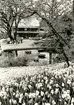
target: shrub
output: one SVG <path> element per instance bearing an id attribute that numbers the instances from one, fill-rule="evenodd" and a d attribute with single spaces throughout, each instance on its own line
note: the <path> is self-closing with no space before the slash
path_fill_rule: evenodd
<path id="1" fill-rule="evenodd" d="M 17 57 L 19 56 L 15 57 L 14 52 L 10 53 L 9 54 L 7 53 L 3 53 L 1 57 L 0 55 L 0 67 L 8 67 L 21 66 L 26 66 L 27 64 L 27 59 L 24 57 Z"/>
<path id="2" fill-rule="evenodd" d="M 12 59 L 8 62 L 8 66 L 27 66 L 27 59 L 24 58 L 26 57 L 16 57 L 14 58 L 10 58 Z"/>

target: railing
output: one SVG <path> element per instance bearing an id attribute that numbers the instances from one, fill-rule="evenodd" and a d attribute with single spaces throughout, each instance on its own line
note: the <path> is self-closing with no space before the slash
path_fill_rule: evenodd
<path id="1" fill-rule="evenodd" d="M 45 33 L 45 31 L 17 31 L 17 33 Z"/>
<path id="2" fill-rule="evenodd" d="M 26 47 L 28 48 L 24 47 L 26 48 L 22 47 L 24 48 L 14 47 L 16 48 L 12 47 L 10 48 L 6 48 L 2 50 L 5 51 L 17 51 L 21 50 L 19 51 L 24 50 L 36 50 L 43 49 L 48 52 L 50 52 L 57 53 L 55 49 L 56 48 L 51 47 L 53 48 L 45 47 Z"/>

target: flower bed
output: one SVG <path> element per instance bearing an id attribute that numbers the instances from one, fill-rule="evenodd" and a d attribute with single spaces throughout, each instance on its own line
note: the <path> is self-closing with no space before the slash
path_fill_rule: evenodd
<path id="1" fill-rule="evenodd" d="M 26 75 L 20 78 L 15 79 L 14 82 L 10 82 L 10 83 L 6 85 L 4 84 L 0 84 L 0 105 L 74 105 L 74 77 L 73 79 L 74 72 L 70 67 L 69 69 L 71 70 L 63 72 L 57 74 L 53 72 L 52 73 L 45 71 L 32 75 Z"/>

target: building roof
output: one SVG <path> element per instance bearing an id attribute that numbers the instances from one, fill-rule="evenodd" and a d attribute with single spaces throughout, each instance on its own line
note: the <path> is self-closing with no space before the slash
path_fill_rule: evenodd
<path id="1" fill-rule="evenodd" d="M 37 18 L 35 16 L 30 18 L 24 19 L 22 19 L 19 24 L 18 27 L 19 28 L 32 28 L 39 27 L 40 23 L 38 19 L 37 21 Z"/>

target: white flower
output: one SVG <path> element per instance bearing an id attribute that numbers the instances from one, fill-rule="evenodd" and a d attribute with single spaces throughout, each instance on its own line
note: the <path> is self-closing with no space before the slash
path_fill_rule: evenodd
<path id="1" fill-rule="evenodd" d="M 54 90 L 51 90 L 51 94 L 53 95 L 54 94 Z"/>
<path id="2" fill-rule="evenodd" d="M 52 104 L 55 105 L 57 103 L 53 100 L 52 99 Z"/>
<path id="3" fill-rule="evenodd" d="M 17 99 L 19 97 L 19 93 L 18 92 L 15 96 Z"/>
<path id="4" fill-rule="evenodd" d="M 2 87 L 2 91 L 5 92 L 5 87 Z"/>
<path id="5" fill-rule="evenodd" d="M 23 93 L 21 93 L 20 96 L 20 98 L 23 98 Z"/>
<path id="6" fill-rule="evenodd" d="M 72 102 L 71 105 L 74 105 Z"/>
<path id="7" fill-rule="evenodd" d="M 21 105 L 26 105 L 25 102 Z"/>
<path id="8" fill-rule="evenodd" d="M 41 96 L 45 95 L 44 94 L 43 90 L 42 92 L 41 90 Z"/>
<path id="9" fill-rule="evenodd" d="M 64 83 L 62 83 L 62 87 L 64 87 Z"/>
<path id="10" fill-rule="evenodd" d="M 68 90 L 68 93 L 67 91 L 63 91 L 62 98 L 65 98 L 66 100 L 70 99 L 70 95 Z"/>
<path id="11" fill-rule="evenodd" d="M 12 99 L 10 99 L 9 101 L 10 105 L 12 103 Z"/>
<path id="12" fill-rule="evenodd" d="M 29 96 L 29 98 L 33 98 L 37 95 L 34 93 L 30 93 Z"/>
<path id="13" fill-rule="evenodd" d="M 49 99 L 51 97 L 49 93 L 48 96 Z"/>
<path id="14" fill-rule="evenodd" d="M 19 103 L 23 102 L 22 101 L 22 98 L 19 98 Z"/>
<path id="15" fill-rule="evenodd" d="M 48 84 L 47 85 L 47 86 L 50 90 L 52 87 Z"/>
<path id="16" fill-rule="evenodd" d="M 33 104 L 36 105 L 38 105 L 38 103 Z"/>
<path id="17" fill-rule="evenodd" d="M 60 80 L 61 79 L 61 75 L 59 75 Z"/>
<path id="18" fill-rule="evenodd" d="M 7 93 L 9 91 L 9 87 L 7 87 L 6 90 Z"/>
<path id="19" fill-rule="evenodd" d="M 62 99 L 59 99 L 60 102 L 62 102 Z"/>
<path id="20" fill-rule="evenodd" d="M 45 80 L 45 84 L 49 83 L 48 82 L 48 80 Z"/>
<path id="21" fill-rule="evenodd" d="M 39 82 L 42 80 L 38 79 L 38 83 Z"/>
<path id="22" fill-rule="evenodd" d="M 54 86 L 59 87 L 59 85 L 57 84 Z"/>
<path id="23" fill-rule="evenodd" d="M 0 97 L 4 96 L 3 95 L 3 92 L 1 90 L 0 92 Z"/>
<path id="24" fill-rule="evenodd" d="M 0 104 L 1 105 L 2 105 L 1 101 Z"/>
<path id="25" fill-rule="evenodd" d="M 38 78 L 41 78 L 43 76 L 40 74 L 38 74 Z"/>
<path id="26" fill-rule="evenodd" d="M 45 103 L 45 105 L 50 105 L 50 103 Z"/>
<path id="27" fill-rule="evenodd" d="M 45 72 L 46 75 L 48 75 L 48 72 Z"/>
<path id="28" fill-rule="evenodd" d="M 36 96 L 40 95 L 39 94 L 39 91 L 37 89 L 36 91 Z"/>
<path id="29" fill-rule="evenodd" d="M 48 80 L 47 75 L 46 77 L 45 75 L 44 80 Z"/>
<path id="30" fill-rule="evenodd" d="M 45 94 L 48 95 L 48 91 L 46 91 Z"/>
<path id="31" fill-rule="evenodd" d="M 70 94 L 67 94 L 66 100 L 70 100 L 71 99 Z"/>
<path id="32" fill-rule="evenodd" d="M 51 84 L 49 85 L 53 84 L 53 80 L 50 80 L 49 84 Z"/>
<path id="33" fill-rule="evenodd" d="M 66 101 L 65 103 L 64 101 L 64 105 L 67 105 Z"/>
<path id="34" fill-rule="evenodd" d="M 16 93 L 19 93 L 19 90 L 17 90 Z"/>
<path id="35" fill-rule="evenodd" d="M 13 92 L 13 88 L 10 88 L 10 92 Z"/>
<path id="36" fill-rule="evenodd" d="M 65 91 L 62 95 L 62 98 L 64 98 L 68 95 L 67 94 Z"/>
<path id="37" fill-rule="evenodd" d="M 44 80 L 42 78 L 41 83 L 44 83 Z"/>
<path id="38" fill-rule="evenodd" d="M 59 90 L 57 87 L 55 90 L 55 94 L 56 94 L 60 91 Z"/>
<path id="39" fill-rule="evenodd" d="M 68 78 L 67 84 L 71 85 L 69 84 L 71 84 L 71 80 L 69 79 Z"/>
<path id="40" fill-rule="evenodd" d="M 42 96 L 38 95 L 38 99 L 39 98 Z"/>
<path id="41" fill-rule="evenodd" d="M 13 92 L 13 96 L 15 96 L 15 92 Z"/>
<path id="42" fill-rule="evenodd" d="M 19 84 L 15 82 L 15 84 L 14 85 L 18 87 L 19 87 Z"/>
<path id="43" fill-rule="evenodd" d="M 33 87 L 30 85 L 28 85 L 29 89 L 31 89 Z"/>
<path id="44" fill-rule="evenodd" d="M 74 87 L 74 81 L 72 84 L 72 87 Z"/>
<path id="45" fill-rule="evenodd" d="M 68 95 L 69 93 L 70 95 L 70 90 L 66 90 Z"/>
<path id="46" fill-rule="evenodd" d="M 16 100 L 13 100 L 13 103 L 14 105 L 18 103 L 17 102 Z"/>
<path id="47" fill-rule="evenodd" d="M 36 86 L 39 90 L 40 87 L 42 87 L 42 83 L 37 83 Z"/>
<path id="48" fill-rule="evenodd" d="M 25 93 L 25 96 L 28 96 L 28 93 Z"/>
<path id="49" fill-rule="evenodd" d="M 71 102 L 74 103 L 74 99 L 73 96 Z"/>
<path id="50" fill-rule="evenodd" d="M 44 78 L 44 75 L 40 75 L 40 79 L 41 77 Z"/>
<path id="51" fill-rule="evenodd" d="M 7 99 L 7 96 L 2 97 L 5 99 Z"/>

